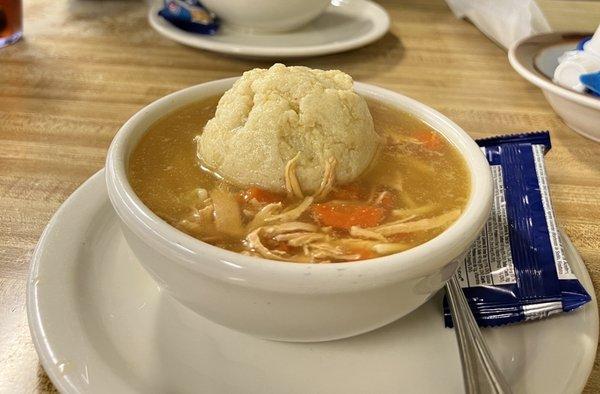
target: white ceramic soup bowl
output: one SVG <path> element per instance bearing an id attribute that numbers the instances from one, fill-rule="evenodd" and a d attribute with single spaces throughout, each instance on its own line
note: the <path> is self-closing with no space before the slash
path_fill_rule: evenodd
<path id="1" fill-rule="evenodd" d="M 229 27 L 254 32 L 279 32 L 291 30 L 301 27 L 322 14 L 331 0 L 256 0 L 252 1 L 244 0 L 202 0 L 203 4 L 218 15 Z"/>
<path id="2" fill-rule="evenodd" d="M 445 231 L 433 239 L 417 247 L 397 254 L 363 261 L 329 264 L 305 264 L 281 262 L 246 256 L 204 243 L 172 227 L 147 208 L 132 190 L 127 176 L 129 156 L 140 139 L 154 122 L 179 107 L 222 93 L 231 87 L 236 78 L 231 78 L 198 85 L 173 93 L 145 107 L 124 124 L 115 137 L 108 152 L 106 177 L 110 199 L 121 221 L 126 240 L 141 264 L 167 293 L 202 316 L 224 326 L 263 338 L 288 341 L 324 341 L 352 336 L 378 328 L 406 315 L 424 303 L 444 285 L 457 268 L 457 260 L 462 257 L 480 232 L 490 212 L 492 197 L 491 176 L 488 164 L 475 142 L 458 126 L 436 111 L 414 100 L 394 92 L 362 83 L 355 83 L 355 90 L 365 97 L 384 102 L 423 119 L 447 138 L 462 153 L 470 173 L 471 193 L 463 214 Z"/>

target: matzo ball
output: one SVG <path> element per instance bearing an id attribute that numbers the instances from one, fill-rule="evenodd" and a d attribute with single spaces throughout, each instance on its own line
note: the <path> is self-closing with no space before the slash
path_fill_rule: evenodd
<path id="1" fill-rule="evenodd" d="M 353 80 L 349 75 L 337 70 L 326 71 L 304 67 L 287 67 L 282 64 L 276 64 L 268 69 L 254 69 L 246 72 L 220 99 L 214 118 L 207 123 L 202 133 L 197 139 L 197 154 L 202 164 L 240 187 L 255 186 L 278 192 L 285 191 L 284 171 L 286 163 L 298 155 L 296 174 L 302 190 L 307 193 L 314 192 L 322 181 L 326 162 L 330 158 L 336 159 L 335 176 L 336 183 L 341 184 L 353 181 L 369 166 L 379 146 L 379 138 L 374 130 L 373 121 L 365 100 L 353 91 Z"/>

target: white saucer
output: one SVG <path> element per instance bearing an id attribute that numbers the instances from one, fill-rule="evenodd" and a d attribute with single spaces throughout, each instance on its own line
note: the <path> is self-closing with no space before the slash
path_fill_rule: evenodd
<path id="1" fill-rule="evenodd" d="M 42 236 L 32 261 L 28 290 L 28 316 L 33 340 L 44 368 L 56 386 L 64 393 L 170 392 L 247 393 L 434 393 L 459 393 L 463 392 L 460 364 L 453 330 L 443 327 L 439 295 L 407 317 L 374 332 L 345 340 L 313 344 L 298 344 L 267 341 L 248 336 L 211 323 L 180 305 L 161 292 L 131 254 L 123 238 L 107 196 L 103 170 L 92 177 L 67 200 L 53 218 Z M 582 390 L 593 365 L 599 335 L 596 298 L 578 311 L 541 321 L 484 330 L 489 343 L 516 393 L 576 393 Z M 571 266 L 589 292 L 594 294 L 589 276 L 581 259 L 568 239 L 563 235 Z"/>
<path id="2" fill-rule="evenodd" d="M 150 25 L 163 36 L 183 44 L 202 49 L 239 56 L 271 58 L 287 58 L 313 56 L 342 52 L 366 45 L 382 37 L 389 30 L 390 20 L 388 14 L 381 6 L 366 0 L 333 0 L 324 14 L 309 24 L 295 31 L 267 34 L 252 34 L 234 30 L 223 24 L 217 34 L 213 36 L 189 33 L 176 27 L 158 15 L 161 5 L 156 5 L 150 9 L 148 16 Z"/>

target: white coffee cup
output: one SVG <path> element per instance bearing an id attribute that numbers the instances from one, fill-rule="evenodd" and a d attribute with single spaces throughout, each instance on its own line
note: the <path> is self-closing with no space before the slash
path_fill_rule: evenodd
<path id="1" fill-rule="evenodd" d="M 251 32 L 279 32 L 293 30 L 306 24 L 322 14 L 331 0 L 255 0 L 251 1 L 245 0 L 202 0 L 203 4 L 212 11 L 229 26 Z"/>

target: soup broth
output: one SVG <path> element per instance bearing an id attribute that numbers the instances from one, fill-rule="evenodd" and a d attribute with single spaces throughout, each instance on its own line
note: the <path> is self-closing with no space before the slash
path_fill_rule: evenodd
<path id="1" fill-rule="evenodd" d="M 336 185 L 324 195 L 298 197 L 274 193 L 256 188 L 243 189 L 232 185 L 210 172 L 201 168 L 197 159 L 195 138 L 207 121 L 213 117 L 219 97 L 214 97 L 176 110 L 153 124 L 131 154 L 129 162 L 129 179 L 136 194 L 157 215 L 180 230 L 207 243 L 236 252 L 284 261 L 324 263 L 361 260 L 403 251 L 424 243 L 441 233 L 459 217 L 470 193 L 470 182 L 466 164 L 456 149 L 431 127 L 413 116 L 378 102 L 370 101 L 369 106 L 377 133 L 383 138 L 381 151 L 368 170 L 350 185 Z"/>

